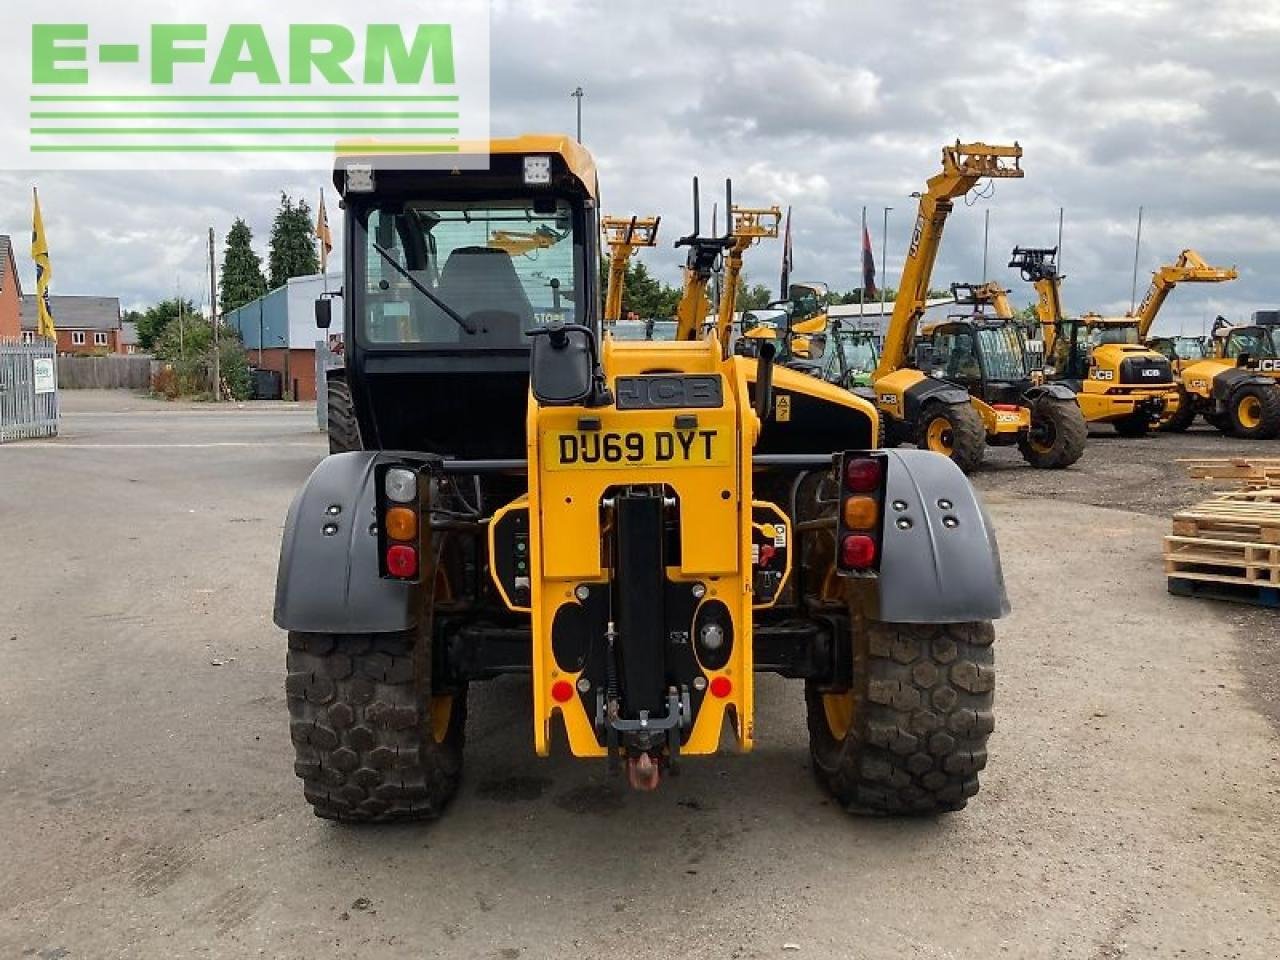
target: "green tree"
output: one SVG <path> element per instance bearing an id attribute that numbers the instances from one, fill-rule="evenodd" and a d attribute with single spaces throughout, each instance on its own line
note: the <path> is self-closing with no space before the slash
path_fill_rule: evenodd
<path id="1" fill-rule="evenodd" d="M 269 262 L 270 284 L 272 290 L 285 285 L 291 278 L 319 273 L 319 262 L 314 240 L 315 229 L 312 212 L 305 200 L 294 201 L 286 194 L 282 192 L 280 207 L 274 219 L 270 241 Z"/>
<path id="2" fill-rule="evenodd" d="M 171 367 L 172 377 L 166 378 L 165 394 L 171 397 L 181 395 L 212 395 L 212 375 L 214 348 L 212 322 L 202 315 L 184 318 L 180 335 L 178 323 L 170 323 L 155 341 L 154 355 Z M 237 331 L 224 325 L 219 330 L 220 376 L 232 399 L 248 399 L 251 390 L 248 358 Z"/>
<path id="3" fill-rule="evenodd" d="M 772 298 L 772 291 L 763 284 L 748 284 L 746 274 L 741 274 L 738 280 L 735 305 L 738 311 L 759 309 L 767 306 Z"/>
<path id="4" fill-rule="evenodd" d="M 224 256 L 219 284 L 219 299 L 221 311 L 225 314 L 261 296 L 265 292 L 266 282 L 262 270 L 261 258 L 252 248 L 252 232 L 243 218 L 237 218 L 226 237 Z"/>
<path id="5" fill-rule="evenodd" d="M 188 320 L 196 316 L 197 311 L 193 302 L 189 300 L 179 301 L 177 297 L 164 300 L 142 312 L 132 311 L 125 318 L 134 320 L 137 324 L 138 339 L 141 349 L 148 352 L 154 352 L 158 341 L 172 324 L 175 329 L 175 337 L 177 326 L 176 321 L 180 313 Z"/>
<path id="6" fill-rule="evenodd" d="M 622 306 L 624 314 L 633 313 L 644 319 L 662 319 L 674 316 L 680 293 L 678 289 L 665 284 L 650 274 L 644 264 L 633 259 L 627 266 L 624 276 Z M 602 260 L 601 273 L 601 289 L 607 285 L 609 261 L 607 257 Z"/>

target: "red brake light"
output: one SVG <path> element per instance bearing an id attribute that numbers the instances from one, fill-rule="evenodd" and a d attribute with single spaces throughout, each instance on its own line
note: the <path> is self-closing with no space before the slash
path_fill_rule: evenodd
<path id="1" fill-rule="evenodd" d="M 732 692 L 732 681 L 726 676 L 721 675 L 715 677 L 711 680 L 709 688 L 712 695 L 721 699 L 727 698 Z"/>
<path id="2" fill-rule="evenodd" d="M 388 547 L 386 554 L 386 564 L 387 572 L 393 577 L 409 579 L 415 577 L 418 571 L 418 559 L 417 552 L 413 547 L 402 544 L 395 544 Z"/>
<path id="3" fill-rule="evenodd" d="M 876 559 L 876 543 L 871 537 L 859 534 L 850 534 L 843 538 L 840 548 L 840 555 L 841 565 L 847 568 L 864 569 L 871 567 Z"/>
<path id="4" fill-rule="evenodd" d="M 552 685 L 551 691 L 551 695 L 554 701 L 558 703 L 567 703 L 574 695 L 574 688 L 572 684 L 565 680 L 559 680 Z"/>
<path id="5" fill-rule="evenodd" d="M 844 483 L 848 491 L 855 493 L 869 493 L 878 490 L 881 482 L 882 472 L 882 466 L 878 460 L 870 458 L 851 458 L 844 464 Z"/>

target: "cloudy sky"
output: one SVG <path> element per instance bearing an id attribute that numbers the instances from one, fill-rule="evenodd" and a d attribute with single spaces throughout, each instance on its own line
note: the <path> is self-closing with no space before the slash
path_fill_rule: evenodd
<path id="1" fill-rule="evenodd" d="M 882 209 L 891 206 L 887 282 L 895 284 L 914 210 L 908 195 L 938 169 L 940 146 L 955 139 L 1022 143 L 1026 179 L 1001 182 L 991 199 L 955 205 L 932 285 L 981 279 L 983 211 L 991 210 L 989 273 L 1012 288 L 1018 305 L 1030 301 L 1032 292 L 1004 267 L 1011 246 L 1054 244 L 1059 206 L 1066 209 L 1063 258 L 1067 309 L 1121 312 L 1129 306 L 1135 222 L 1139 205 L 1145 207 L 1138 296 L 1152 270 L 1190 245 L 1216 265 L 1236 265 L 1242 277 L 1232 284 L 1181 287 L 1169 300 L 1157 328 L 1196 331 L 1217 312 L 1238 319 L 1280 302 L 1280 4 L 1243 0 L 1207 4 L 1154 0 L 965 4 L 927 0 L 905 4 L 758 0 L 620 3 L 603 0 L 495 0 L 492 9 L 492 129 L 495 134 L 573 129 L 575 85 L 585 88 L 584 140 L 598 158 L 605 212 L 662 215 L 661 245 L 643 257 L 652 270 L 675 282 L 680 259 L 669 243 L 690 227 L 689 177 L 697 172 L 707 184 L 733 176 L 738 203 L 792 205 L 796 273 L 844 290 L 857 285 L 860 216 L 865 204 L 878 262 Z M 182 290 L 201 303 L 208 226 L 222 237 L 235 215 L 243 215 L 263 245 L 281 189 L 314 199 L 328 175 L 321 165 L 312 174 L 0 174 L 0 230 L 22 243 L 30 227 L 30 184 L 39 183 L 57 273 L 56 292 L 116 295 L 133 307 Z M 776 286 L 780 250 L 776 241 L 748 253 L 749 278 Z"/>

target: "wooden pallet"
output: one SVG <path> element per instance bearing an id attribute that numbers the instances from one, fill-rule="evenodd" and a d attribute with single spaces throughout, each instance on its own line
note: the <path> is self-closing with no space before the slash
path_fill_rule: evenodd
<path id="1" fill-rule="evenodd" d="M 1229 480 L 1246 487 L 1280 487 L 1280 458 L 1239 457 L 1235 458 L 1186 458 L 1175 461 L 1186 465 L 1191 479 L 1214 480 Z"/>
<path id="2" fill-rule="evenodd" d="M 1188 594 L 1185 583 L 1220 586 L 1221 599 L 1230 599 L 1227 595 L 1280 589 L 1280 488 L 1267 488 L 1226 492 L 1174 514 L 1171 534 L 1164 539 L 1164 565 L 1173 593 L 1175 580 L 1183 584 L 1183 595 L 1208 595 L 1206 585 Z M 1249 598 L 1248 602 L 1268 604 L 1263 600 Z"/>

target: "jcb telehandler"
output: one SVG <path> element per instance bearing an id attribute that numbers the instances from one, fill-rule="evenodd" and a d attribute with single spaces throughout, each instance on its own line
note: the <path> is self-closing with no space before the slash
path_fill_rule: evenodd
<path id="1" fill-rule="evenodd" d="M 1183 368 L 1198 370 L 1197 376 L 1204 377 L 1208 371 L 1217 370 L 1216 379 L 1235 378 L 1238 399 L 1233 410 L 1214 411 L 1200 410 L 1207 422 L 1222 432 L 1248 437 L 1266 438 L 1280 434 L 1280 430 L 1271 433 L 1266 425 L 1280 423 L 1280 394 L 1262 388 L 1260 378 L 1265 378 L 1274 386 L 1280 387 L 1280 328 L 1274 323 L 1256 323 L 1249 325 L 1220 327 L 1214 331 L 1207 359 L 1187 362 Z M 1178 421 L 1170 429 L 1182 427 Z"/>
<path id="2" fill-rule="evenodd" d="M 1178 363 L 1177 408 L 1158 428 L 1164 432 L 1182 432 L 1189 428 L 1199 414 L 1218 430 L 1246 439 L 1270 439 L 1280 436 L 1280 386 L 1260 358 L 1243 350 L 1227 351 L 1228 335 L 1212 337 L 1213 356 Z M 1183 250 L 1176 262 L 1157 269 L 1137 314 L 1139 336 L 1146 340 L 1155 315 L 1173 288 L 1180 282 L 1225 282 L 1238 278 L 1235 268 L 1210 267 L 1195 250 Z M 1245 331 L 1253 328 L 1236 328 L 1238 345 Z"/>
<path id="3" fill-rule="evenodd" d="M 330 456 L 319 464 L 288 511 L 279 566 L 274 621 L 289 633 L 287 694 L 298 777 L 318 816 L 356 821 L 435 817 L 458 789 L 468 684 L 511 673 L 529 677 L 533 750 L 546 756 L 554 738 L 575 755 L 626 767 L 633 786 L 651 789 L 677 761 L 716 752 L 726 727 L 744 752 L 757 741 L 753 672 L 768 671 L 804 680 L 812 763 L 821 782 L 850 810 L 916 814 L 959 809 L 976 791 L 993 722 L 992 621 L 1008 609 L 992 527 L 965 476 L 946 458 L 922 451 L 877 451 L 874 407 L 844 390 L 774 364 L 767 348 L 757 360 L 727 355 L 721 329 L 701 333 L 706 310 L 682 309 L 678 341 L 624 343 L 602 335 L 597 175 L 590 155 L 571 137 L 541 135 L 486 142 L 487 167 L 414 168 L 363 145 L 340 152 L 334 180 L 344 199 L 348 375 L 366 450 Z M 540 253 L 535 271 L 485 242 L 494 228 L 568 221 L 569 235 Z M 701 236 L 689 234 L 686 295 L 704 297 L 704 270 L 727 239 Z M 331 323 L 332 301 L 321 300 L 316 322 Z"/>
<path id="4" fill-rule="evenodd" d="M 1056 266 L 1057 248 L 1014 248 L 1008 265 L 1019 270 L 1023 280 L 1033 283 L 1037 296 L 1036 312 L 1046 349 L 1046 376 L 1075 390 L 1086 422 L 1112 424 L 1119 436 L 1140 438 L 1172 411 L 1178 402 L 1173 368 L 1166 357 L 1142 344 L 1141 326 L 1149 327 L 1160 304 L 1142 306 L 1151 313 L 1143 320 L 1141 315 L 1105 319 L 1093 313 L 1070 319 L 1062 309 L 1061 289 L 1063 279 Z"/>
<path id="5" fill-rule="evenodd" d="M 922 194 L 898 292 L 873 381 L 876 401 L 886 421 L 889 445 L 905 441 L 948 456 L 967 473 L 980 467 L 985 446 L 1018 443 L 1031 466 L 1057 469 L 1075 462 L 1083 452 L 1073 430 L 1065 429 L 1079 413 L 1073 392 L 1056 384 L 1028 384 L 1018 404 L 1001 403 L 1001 410 L 970 392 L 969 388 L 935 367 L 926 370 L 912 360 L 932 270 L 945 224 L 956 197 L 963 196 L 983 178 L 1021 178 L 1021 147 L 955 143 L 942 151 L 942 171 L 929 180 Z M 968 337 L 970 359 L 977 365 L 972 349 L 981 349 L 974 337 Z M 1001 365 L 998 380 L 1014 374 L 1013 366 Z M 1010 340 L 990 347 L 1002 352 L 1015 346 Z M 1019 369 L 1018 381 L 1028 375 Z M 1026 348 L 1018 337 L 1020 353 Z"/>

